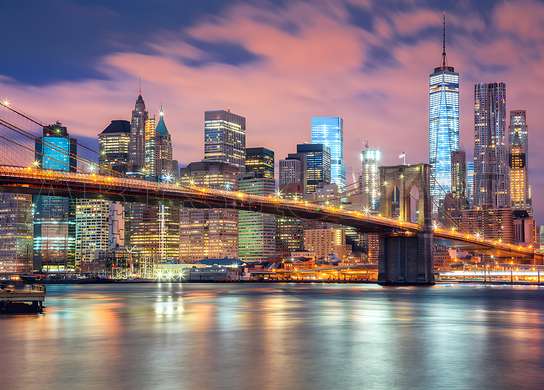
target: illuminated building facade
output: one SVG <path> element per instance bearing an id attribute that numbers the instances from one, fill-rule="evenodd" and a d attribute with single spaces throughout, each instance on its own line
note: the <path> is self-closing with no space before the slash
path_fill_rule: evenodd
<path id="1" fill-rule="evenodd" d="M 544 225 L 540 225 L 538 231 L 539 229 L 539 236 L 540 252 L 544 252 Z"/>
<path id="2" fill-rule="evenodd" d="M 156 130 L 157 122 L 155 116 L 149 115 L 145 122 L 144 127 L 144 166 L 143 170 L 146 180 L 156 181 Z"/>
<path id="3" fill-rule="evenodd" d="M 533 245 L 537 243 L 537 239 L 538 237 L 536 225 L 534 218 L 528 213 L 528 210 L 520 209 L 513 209 L 513 226 L 514 242 L 518 244 L 527 245 Z"/>
<path id="4" fill-rule="evenodd" d="M 100 259 L 104 259 L 106 254 L 110 247 L 110 206 L 112 202 L 101 199 L 77 199 L 75 207 L 76 235 L 75 233 L 75 265 L 76 269 L 82 272 L 91 272 L 97 270 L 96 265 Z"/>
<path id="5" fill-rule="evenodd" d="M 179 260 L 179 241 L 180 207 L 176 202 L 166 201 L 161 201 L 157 204 L 135 203 L 126 203 L 125 208 L 125 243 L 147 262 L 161 263 Z M 159 121 L 149 115 L 145 109 L 145 105 L 140 94 L 133 113 L 131 135 L 138 134 L 143 120 L 143 167 L 136 176 L 151 181 L 173 181 L 177 175 L 177 162 L 172 159 L 172 145 L 170 136 L 164 121 L 164 113 L 161 108 Z M 137 144 L 140 138 L 136 136 Z M 139 157 L 135 160 L 141 161 Z"/>
<path id="6" fill-rule="evenodd" d="M 512 205 L 513 209 L 518 209 L 531 210 L 531 202 L 529 190 L 528 171 L 528 130 L 526 118 L 526 111 L 520 110 L 516 111 L 510 111 L 509 141 L 510 147 L 509 161 L 510 167 L 510 190 Z"/>
<path id="7" fill-rule="evenodd" d="M 156 263 L 175 261 L 179 260 L 180 209 L 179 205 L 175 202 L 163 200 L 156 204 L 134 203 L 126 203 L 125 208 L 125 243 L 135 251 L 140 256 L 148 261 Z"/>
<path id="8" fill-rule="evenodd" d="M 445 20 L 444 18 L 442 61 L 441 66 L 435 68 L 433 72 L 429 77 L 429 163 L 431 167 L 431 195 L 439 203 L 447 193 L 452 192 L 451 161 L 452 152 L 459 150 L 459 75 L 452 66 L 447 66 L 445 44 Z"/>
<path id="9" fill-rule="evenodd" d="M 32 239 L 33 235 L 32 222 L 32 196 L 30 195 L 11 193 L 0 193 L 0 273 L 23 273 L 32 271 L 33 267 L 33 260 Z"/>
<path id="10" fill-rule="evenodd" d="M 505 125 L 506 117 L 506 83 L 481 83 L 474 86 L 474 118 L 475 130 L 474 159 L 474 206 L 478 207 L 499 208 L 510 208 L 510 196 L 508 150 L 508 142 Z"/>
<path id="11" fill-rule="evenodd" d="M 280 191 L 284 192 L 283 191 L 282 187 L 294 183 L 302 185 L 303 183 L 303 170 L 302 163 L 298 156 L 294 155 L 290 155 L 285 159 L 279 161 L 279 185 Z"/>
<path id="12" fill-rule="evenodd" d="M 259 261 L 271 258 L 276 255 L 276 221 L 274 215 L 248 211 L 239 211 L 238 230 L 238 255 L 243 261 L 250 262 Z M 247 194 L 265 196 L 274 194 L 275 190 L 275 182 L 272 172 L 272 177 L 265 177 L 258 172 L 246 172 L 240 179 L 238 185 L 238 190 Z"/>
<path id="13" fill-rule="evenodd" d="M 331 161 L 329 149 L 325 146 L 321 144 L 297 144 L 297 153 L 298 157 L 302 163 L 304 193 L 306 194 L 315 192 L 317 188 L 320 184 L 331 184 Z"/>
<path id="14" fill-rule="evenodd" d="M 155 143 L 155 173 L 158 181 L 165 182 L 170 182 L 177 178 L 179 173 L 178 164 L 177 160 L 173 160 L 173 154 L 171 136 L 166 126 L 164 119 L 164 111 L 161 109 L 158 122 L 155 131 L 156 142 Z"/>
<path id="15" fill-rule="evenodd" d="M 363 205 L 363 208 L 367 208 L 370 212 L 375 212 L 379 210 L 379 204 L 381 193 L 379 166 L 381 159 L 381 154 L 380 150 L 371 148 L 367 145 L 361 153 L 362 170 L 361 177 L 361 188 L 366 200 Z"/>
<path id="16" fill-rule="evenodd" d="M 472 161 L 467 161 L 466 164 L 467 173 L 466 178 L 466 190 L 468 206 L 471 208 L 474 202 L 474 162 Z"/>
<path id="17" fill-rule="evenodd" d="M 276 249 L 278 254 L 284 257 L 290 256 L 295 252 L 299 252 L 304 250 L 303 233 L 304 221 L 296 218 L 284 216 L 276 216 Z M 302 163 L 297 155 L 291 155 L 285 159 L 279 161 L 279 190 L 282 198 L 291 199 L 302 199 L 303 195 L 303 184 Z"/>
<path id="18" fill-rule="evenodd" d="M 41 195 L 34 195 L 33 200 L 34 205 L 33 226 L 33 237 L 34 267 L 45 272 L 62 272 L 74 269 L 75 257 L 75 203 L 72 199 L 64 197 Z M 67 129 L 58 122 L 52 125 L 43 128 L 43 136 L 37 139 L 35 143 L 35 158 L 41 168 L 59 171 L 75 172 L 77 168 L 77 144 L 75 139 L 69 137 Z"/>
<path id="19" fill-rule="evenodd" d="M 463 150 L 453 151 L 451 157 L 451 173 L 452 181 L 451 192 L 454 199 L 461 200 L 465 201 L 466 197 L 466 187 L 467 175 L 466 158 L 466 154 Z"/>
<path id="20" fill-rule="evenodd" d="M 246 155 L 246 119 L 229 111 L 221 110 L 205 112 L 204 136 L 204 158 L 206 161 L 223 162 L 228 163 L 238 168 L 243 168 L 245 163 Z"/>
<path id="21" fill-rule="evenodd" d="M 349 254 L 348 247 L 345 245 L 346 237 L 344 229 L 335 227 L 328 227 L 330 228 L 306 229 L 304 231 L 304 246 L 305 250 L 314 253 L 318 259 L 324 259 L 335 258 L 339 260 L 345 259 Z"/>
<path id="22" fill-rule="evenodd" d="M 460 231 L 477 234 L 486 239 L 497 240 L 501 240 L 506 243 L 511 243 L 514 241 L 513 220 L 512 210 L 508 208 L 493 209 L 487 208 L 473 208 L 461 210 L 456 223 Z"/>
<path id="23" fill-rule="evenodd" d="M 134 109 L 132 112 L 131 123 L 129 149 L 129 169 L 128 173 L 130 176 L 143 177 L 143 170 L 145 166 L 145 124 L 148 118 L 148 113 L 146 110 L 145 103 L 141 94 L 139 94 L 136 101 Z"/>
<path id="24" fill-rule="evenodd" d="M 252 148 L 246 148 L 245 173 L 254 172 L 257 177 L 267 178 L 270 179 L 274 179 L 274 151 L 267 148 L 261 147 L 254 147 Z"/>
<path id="25" fill-rule="evenodd" d="M 99 134 L 99 169 L 101 174 L 110 175 L 114 172 L 126 174 L 128 170 L 129 158 L 130 126 L 130 122 L 123 120 L 112 120 L 110 124 Z"/>
<path id="26" fill-rule="evenodd" d="M 96 268 L 91 257 L 86 256 L 92 262 L 82 262 L 77 253 L 79 248 L 79 256 L 87 252 L 99 254 L 105 246 L 109 252 L 124 246 L 125 240 L 125 233 L 124 224 L 125 210 L 124 203 L 93 199 L 87 200 L 88 204 L 84 206 L 83 200 L 79 200 L 79 219 L 95 231 L 87 236 L 92 238 L 94 235 L 103 237 L 103 232 L 96 231 L 98 226 L 103 226 L 103 221 L 107 219 L 107 238 L 108 242 L 106 246 L 102 240 L 99 245 L 101 251 L 89 250 L 84 243 L 80 243 L 77 237 L 78 228 L 81 234 L 86 237 L 87 233 L 83 232 L 80 223 L 76 223 L 76 260 L 83 264 L 85 268 L 92 269 Z M 115 172 L 125 175 L 128 171 L 129 163 L 130 122 L 123 120 L 114 120 L 99 135 L 99 168 L 101 174 L 110 175 Z M 88 240 L 90 247 L 97 246 L 90 240 Z M 91 215 L 88 211 L 98 211 Z M 78 218 L 78 213 L 76 207 L 76 221 Z"/>
<path id="27" fill-rule="evenodd" d="M 312 144 L 322 144 L 328 148 L 330 155 L 331 182 L 337 185 L 339 190 L 343 190 L 346 184 L 346 176 L 344 158 L 343 129 L 343 119 L 339 117 L 329 116 L 317 116 L 312 118 L 311 127 L 311 140 Z"/>
<path id="28" fill-rule="evenodd" d="M 201 259 L 238 258 L 238 211 L 225 209 L 208 209 L 182 208 L 180 222 L 180 259 L 184 261 L 195 261 Z M 204 161 L 190 163 L 187 167 L 180 169 L 180 185 L 204 187 L 225 190 L 237 190 L 239 169 L 231 164 L 221 162 Z"/>

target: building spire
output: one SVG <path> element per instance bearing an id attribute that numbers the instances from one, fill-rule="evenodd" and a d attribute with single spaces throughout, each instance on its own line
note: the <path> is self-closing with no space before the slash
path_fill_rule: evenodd
<path id="1" fill-rule="evenodd" d="M 446 66 L 446 20 L 445 11 L 443 14 L 443 27 L 442 46 L 442 67 L 445 68 Z"/>
<path id="2" fill-rule="evenodd" d="M 138 80 L 138 94 L 140 95 L 142 94 L 141 83 L 141 77 L 139 77 Z"/>

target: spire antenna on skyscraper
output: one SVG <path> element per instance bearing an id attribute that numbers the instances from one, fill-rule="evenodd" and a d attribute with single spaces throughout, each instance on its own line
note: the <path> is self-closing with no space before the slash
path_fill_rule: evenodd
<path id="1" fill-rule="evenodd" d="M 446 16 L 444 11 L 443 16 L 443 27 L 442 46 L 442 66 L 443 68 L 446 67 Z"/>

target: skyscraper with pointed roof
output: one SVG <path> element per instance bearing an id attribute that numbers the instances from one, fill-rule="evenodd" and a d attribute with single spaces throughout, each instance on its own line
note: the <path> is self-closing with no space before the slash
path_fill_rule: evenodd
<path id="1" fill-rule="evenodd" d="M 431 194 L 436 201 L 441 201 L 447 193 L 452 192 L 451 161 L 452 153 L 460 149 L 459 138 L 459 73 L 455 72 L 454 67 L 447 65 L 447 61 L 445 45 L 445 15 L 443 21 L 442 52 L 442 61 L 440 66 L 435 68 L 433 72 L 429 77 L 429 163 L 431 167 Z"/>
<path id="2" fill-rule="evenodd" d="M 159 118 L 155 131 L 155 169 L 156 175 L 159 181 L 169 181 L 178 175 L 178 165 L 176 160 L 173 160 L 173 151 L 171 137 L 164 120 L 164 112 L 161 106 Z"/>
<path id="3" fill-rule="evenodd" d="M 132 176 L 138 176 L 143 177 L 142 171 L 145 166 L 145 124 L 148 118 L 148 113 L 146 109 L 144 101 L 140 90 L 140 93 L 137 98 L 134 109 L 132 112 L 131 123 L 129 149 L 129 169 L 128 174 Z"/>

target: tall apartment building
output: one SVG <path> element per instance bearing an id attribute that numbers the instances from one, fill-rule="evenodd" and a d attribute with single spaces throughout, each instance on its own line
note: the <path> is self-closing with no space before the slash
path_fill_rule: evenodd
<path id="1" fill-rule="evenodd" d="M 475 127 L 474 142 L 474 206 L 492 208 L 510 208 L 510 195 L 508 149 L 508 142 L 505 125 L 506 119 L 506 85 L 502 83 L 481 83 L 474 86 L 474 121 Z"/>

